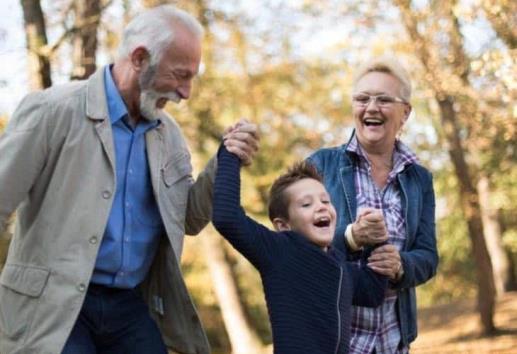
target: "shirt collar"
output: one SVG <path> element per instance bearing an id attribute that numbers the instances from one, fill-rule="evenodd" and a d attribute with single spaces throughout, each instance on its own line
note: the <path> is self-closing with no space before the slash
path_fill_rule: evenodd
<path id="1" fill-rule="evenodd" d="M 113 77 L 111 73 L 111 69 L 112 65 L 107 65 L 104 72 L 106 96 L 107 100 L 109 117 L 112 124 L 116 123 L 117 121 L 121 119 L 128 114 L 127 108 L 114 82 Z"/>
<path id="2" fill-rule="evenodd" d="M 399 172 L 403 170 L 406 166 L 414 163 L 418 163 L 418 159 L 412 150 L 400 140 L 396 138 L 393 160 L 393 169 L 395 172 Z M 358 142 L 356 134 L 354 134 L 346 148 L 346 152 L 351 152 L 363 159 L 369 164 L 369 161 L 365 153 Z"/>

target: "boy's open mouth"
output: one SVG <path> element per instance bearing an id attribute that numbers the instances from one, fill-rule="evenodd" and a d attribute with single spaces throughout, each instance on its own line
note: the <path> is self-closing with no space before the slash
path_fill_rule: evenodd
<path id="1" fill-rule="evenodd" d="M 327 227 L 329 226 L 331 221 L 330 218 L 326 217 L 322 217 L 315 221 L 314 226 L 322 228 L 323 227 Z"/>

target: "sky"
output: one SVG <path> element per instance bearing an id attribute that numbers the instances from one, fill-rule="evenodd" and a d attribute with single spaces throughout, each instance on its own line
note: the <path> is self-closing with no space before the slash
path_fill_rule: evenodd
<path id="1" fill-rule="evenodd" d="M 238 1 L 217 1 L 213 3 L 231 12 L 232 6 L 236 11 L 246 10 L 249 18 L 255 21 L 254 30 L 266 30 L 272 26 L 278 27 L 278 31 L 293 31 L 288 35 L 296 47 L 297 55 L 304 58 L 324 55 L 326 60 L 346 60 L 351 63 L 359 62 L 365 53 L 356 48 L 367 48 L 370 43 L 392 37 L 397 31 L 397 14 L 393 12 L 393 8 L 377 9 L 383 12 L 383 16 L 391 18 L 390 24 L 382 24 L 377 26 L 373 35 L 368 27 L 364 27 L 357 15 L 350 15 L 339 12 L 331 18 L 308 17 L 304 15 L 293 16 L 293 12 L 289 13 L 289 9 L 302 6 L 303 2 L 299 0 L 270 0 L 263 2 L 252 0 L 242 0 Z M 10 116 L 29 88 L 23 20 L 20 0 L 0 0 L 3 14 L 0 26 L 0 103 L 0 115 Z M 483 51 L 495 36 L 487 22 L 478 22 L 464 26 L 464 33 L 468 52 L 476 55 Z M 110 16 L 109 21 L 104 21 L 115 31 L 120 31 L 120 21 L 122 10 L 121 0 L 114 0 L 103 16 Z M 66 58 L 53 65 L 53 83 L 60 83 L 68 80 L 70 62 Z M 61 26 L 48 26 L 49 43 L 52 43 L 61 33 Z M 49 7 L 58 8 L 65 0 L 42 0 L 44 11 Z M 343 50 L 339 53 L 331 52 L 330 48 L 340 43 L 356 49 L 352 51 Z M 99 51 L 97 61 L 99 66 L 109 63 L 109 58 Z M 341 9 L 347 6 L 338 2 Z M 462 0 L 464 4 L 473 0 Z M 417 4 L 425 0 L 417 0 Z M 266 9 L 265 3 L 270 6 Z"/>
<path id="2" fill-rule="evenodd" d="M 23 17 L 19 0 L 2 0 L 2 6 L 1 4 L 3 14 L 0 26 L 0 63 L 1 67 L 0 74 L 0 115 L 6 114 L 10 115 L 23 96 L 27 93 L 28 84 L 25 41 L 23 27 Z"/>

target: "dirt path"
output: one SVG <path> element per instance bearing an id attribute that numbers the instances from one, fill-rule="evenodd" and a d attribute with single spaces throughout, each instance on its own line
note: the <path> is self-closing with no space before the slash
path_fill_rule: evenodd
<path id="1" fill-rule="evenodd" d="M 469 354 L 517 354 L 517 291 L 506 295 L 498 301 L 496 309 L 495 323 L 500 332 L 497 336 L 486 338 L 478 338 L 478 316 L 475 310 L 475 300 L 470 300 L 419 310 L 419 336 L 411 348 L 411 354 L 450 354 L 454 353 Z"/>

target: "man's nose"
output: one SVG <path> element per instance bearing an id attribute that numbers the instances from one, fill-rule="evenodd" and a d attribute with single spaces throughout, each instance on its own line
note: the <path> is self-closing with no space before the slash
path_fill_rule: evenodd
<path id="1" fill-rule="evenodd" d="M 177 92 L 181 98 L 182 99 L 187 100 L 190 96 L 192 83 L 191 81 L 187 81 L 183 83 L 177 88 Z"/>

